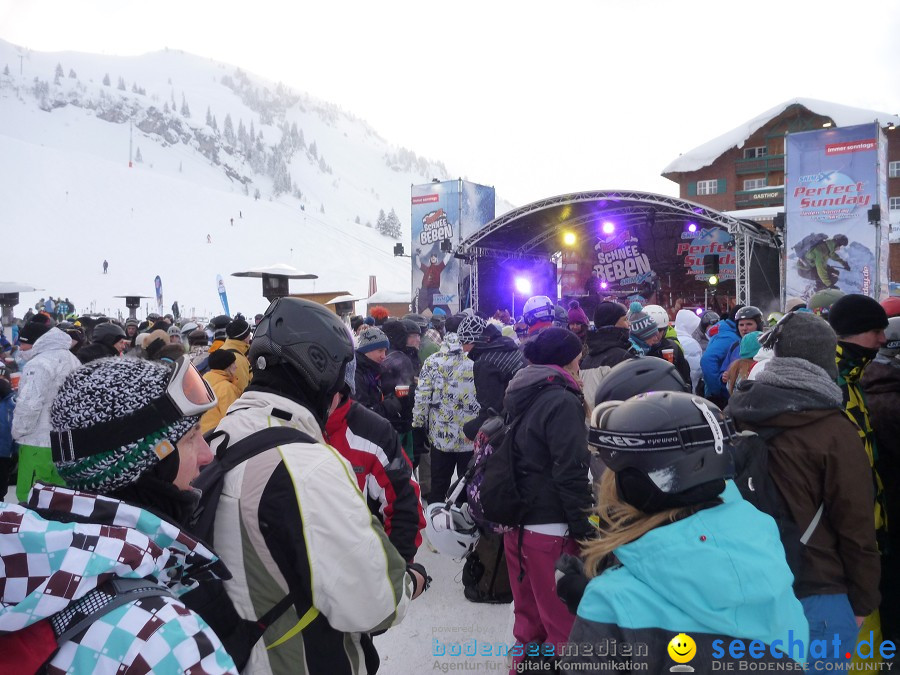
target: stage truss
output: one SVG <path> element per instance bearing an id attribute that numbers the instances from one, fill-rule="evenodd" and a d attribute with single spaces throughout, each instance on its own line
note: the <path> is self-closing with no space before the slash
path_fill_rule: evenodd
<path id="1" fill-rule="evenodd" d="M 694 220 L 698 225 L 715 225 L 725 228 L 734 238 L 736 301 L 740 304 L 750 304 L 750 264 L 754 246 L 779 247 L 780 243 L 775 235 L 752 221 L 741 220 L 694 202 L 664 195 L 635 191 L 607 190 L 567 194 L 540 200 L 508 212 L 493 220 L 460 244 L 456 255 L 471 264 L 471 294 L 474 309 L 478 309 L 478 259 L 486 258 L 548 261 L 559 248 L 554 243 L 563 231 L 580 228 L 606 218 L 615 219 L 626 227 L 634 222 L 683 223 Z"/>

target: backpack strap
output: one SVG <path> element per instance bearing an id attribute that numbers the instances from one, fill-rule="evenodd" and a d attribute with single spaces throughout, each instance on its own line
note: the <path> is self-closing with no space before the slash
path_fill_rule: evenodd
<path id="1" fill-rule="evenodd" d="M 50 622 L 60 644 L 70 639 L 86 629 L 98 619 L 121 606 L 142 598 L 156 596 L 174 596 L 168 588 L 150 579 L 136 579 L 116 577 L 99 587 L 95 588 L 77 601 L 50 617 Z"/>
<path id="2" fill-rule="evenodd" d="M 819 504 L 818 508 L 810 522 L 807 526 L 800 538 L 800 543 L 805 547 L 818 526 L 824 513 L 824 502 Z M 762 427 L 756 432 L 763 440 L 767 444 L 776 436 L 783 431 L 783 428 L 775 427 Z"/>

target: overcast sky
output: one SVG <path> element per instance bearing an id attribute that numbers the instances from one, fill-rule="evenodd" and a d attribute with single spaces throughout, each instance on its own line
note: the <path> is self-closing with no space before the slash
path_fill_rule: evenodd
<path id="1" fill-rule="evenodd" d="M 675 194 L 675 185 L 658 174 L 673 158 L 788 99 L 802 96 L 900 114 L 900 3 L 896 0 L 816 1 L 643 0 L 574 2 L 484 0 L 443 2 L 233 1 L 0 0 L 0 38 L 40 51 L 68 50 L 123 55 L 139 54 L 170 47 L 227 62 L 337 104 L 369 122 L 385 138 L 425 156 L 444 161 L 451 173 L 497 187 L 498 193 L 518 205 L 549 196 L 579 190 L 624 188 Z"/>

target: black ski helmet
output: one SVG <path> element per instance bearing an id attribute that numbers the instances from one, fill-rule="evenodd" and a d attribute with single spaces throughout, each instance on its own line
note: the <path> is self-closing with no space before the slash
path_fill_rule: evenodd
<path id="1" fill-rule="evenodd" d="M 731 447 L 732 439 L 738 435 L 732 422 L 712 403 L 702 398 L 681 392 L 652 392 L 637 396 L 623 402 L 611 401 L 598 406 L 592 413 L 589 441 L 607 467 L 615 472 L 617 490 L 621 499 L 645 513 L 652 513 L 671 508 L 703 503 L 717 497 L 725 489 L 725 479 L 735 475 Z"/>
<path id="2" fill-rule="evenodd" d="M 612 368 L 600 382 L 595 394 L 594 406 L 612 400 L 624 401 L 639 394 L 654 391 L 690 392 L 690 387 L 683 379 L 674 365 L 664 359 L 653 357 L 645 357 L 621 362 Z"/>
<path id="3" fill-rule="evenodd" d="M 92 338 L 93 342 L 100 343 L 111 347 L 121 339 L 128 338 L 123 328 L 111 321 L 107 321 L 94 327 Z"/>
<path id="4" fill-rule="evenodd" d="M 735 324 L 742 320 L 754 320 L 757 325 L 757 330 L 763 330 L 763 318 L 761 310 L 757 307 L 750 305 L 741 307 L 734 312 L 734 320 Z"/>
<path id="5" fill-rule="evenodd" d="M 338 316 L 320 304 L 298 298 L 282 297 L 273 301 L 267 309 L 257 328 L 247 357 L 255 373 L 279 365 L 286 366 L 300 377 L 307 391 L 328 396 L 335 393 L 343 386 L 346 365 L 354 356 L 354 347 L 347 328 Z"/>

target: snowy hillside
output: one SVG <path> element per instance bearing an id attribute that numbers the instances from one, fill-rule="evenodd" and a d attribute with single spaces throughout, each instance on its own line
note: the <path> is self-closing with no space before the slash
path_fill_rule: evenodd
<path id="1" fill-rule="evenodd" d="M 409 290 L 409 260 L 391 255 L 397 240 L 409 246 L 409 185 L 450 177 L 443 165 L 390 145 L 364 122 L 334 106 L 220 63 L 172 50 L 128 58 L 72 53 L 38 53 L 0 41 L 0 226 L 6 234 L 0 280 L 28 283 L 45 290 L 23 295 L 17 316 L 42 296 L 68 296 L 80 310 L 125 311 L 124 302 L 112 296 L 128 294 L 154 295 L 153 277 L 161 275 L 166 309 L 177 299 L 183 313 L 207 317 L 221 312 L 214 279 L 224 276 L 232 312 L 256 313 L 265 307 L 260 280 L 232 278 L 230 273 L 280 262 L 320 275 L 318 281 L 291 281 L 291 291 L 334 291 L 366 296 L 369 275 L 377 275 L 379 290 Z M 380 210 L 389 215 L 393 208 L 398 218 L 389 237 L 376 229 Z M 133 134 L 133 168 L 129 168 L 129 131 Z M 102 261 L 109 261 L 109 275 L 102 275 Z"/>

